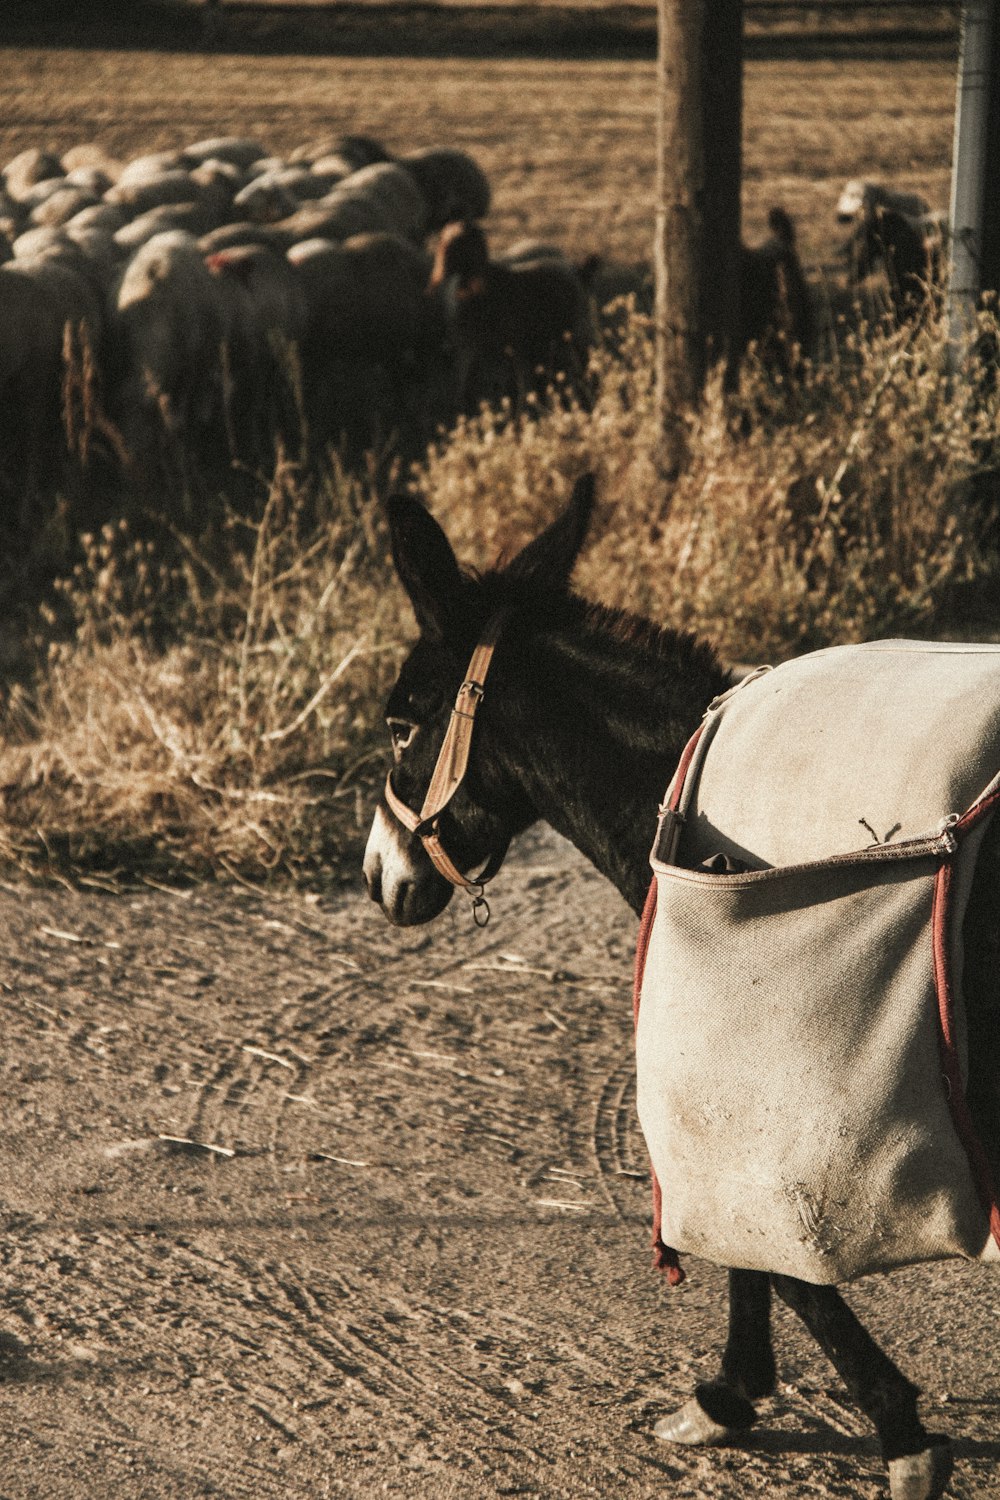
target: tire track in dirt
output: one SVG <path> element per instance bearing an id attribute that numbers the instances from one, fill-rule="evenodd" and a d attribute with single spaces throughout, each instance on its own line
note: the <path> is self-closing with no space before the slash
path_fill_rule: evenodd
<path id="1" fill-rule="evenodd" d="M 640 1214 L 640 1202 L 648 1202 L 649 1173 L 640 1164 L 645 1158 L 636 1159 L 635 1130 L 631 1123 L 635 1114 L 635 1084 L 634 1063 L 622 1065 L 609 1074 L 598 1098 L 593 1127 L 593 1153 L 599 1168 L 601 1185 L 607 1199 L 622 1222 L 634 1223 Z"/>
<path id="2" fill-rule="evenodd" d="M 373 1426 L 395 1425 L 399 1434 L 414 1433 L 451 1410 L 462 1415 L 462 1432 L 490 1440 L 506 1414 L 505 1406 L 481 1383 L 438 1355 L 431 1364 L 422 1352 L 420 1335 L 426 1332 L 427 1317 L 420 1309 L 375 1307 L 341 1276 L 331 1290 L 314 1270 L 307 1281 L 286 1262 L 260 1265 L 236 1256 L 232 1262 L 215 1262 L 213 1284 L 218 1305 L 204 1325 L 223 1344 L 247 1318 L 268 1353 L 268 1380 L 246 1382 L 244 1397 L 290 1440 L 321 1444 L 326 1430 L 316 1414 L 346 1394 L 355 1405 L 361 1401 Z M 508 1428 L 507 1458 L 524 1464 L 546 1456 L 535 1445 L 527 1446 Z M 308 1401 L 299 1401 L 290 1415 L 284 1386 L 315 1392 Z M 475 1450 L 465 1439 L 451 1448 L 473 1462 Z"/>
<path id="3" fill-rule="evenodd" d="M 478 934 L 461 906 L 427 932 L 394 932 L 360 897 L 321 903 L 226 890 L 110 899 L 32 891 L 1 899 L 9 963 L 0 940 L 0 1077 L 8 1129 L 0 1215 L 5 1306 L 0 1319 L 0 1490 L 5 1500 L 197 1500 L 318 1500 L 395 1495 L 411 1500 L 491 1500 L 508 1493 L 548 1500 L 738 1500 L 881 1499 L 885 1488 L 874 1447 L 817 1353 L 780 1310 L 777 1317 L 784 1386 L 746 1449 L 696 1454 L 664 1449 L 649 1437 L 656 1416 L 714 1368 L 721 1333 L 720 1272 L 694 1262 L 679 1294 L 647 1270 L 648 1194 L 635 1115 L 628 980 L 634 919 L 564 847 L 541 839 L 498 878 L 491 928 Z M 924 1388 L 933 1424 L 963 1433 L 957 1495 L 982 1500 L 996 1491 L 995 1403 L 974 1404 L 1000 1384 L 1000 1351 L 974 1333 L 995 1311 L 995 1282 L 973 1278 L 958 1297 L 945 1269 L 902 1279 L 901 1290 L 851 1291 Z M 235 1157 L 168 1147 L 161 1133 L 224 1144 Z"/>

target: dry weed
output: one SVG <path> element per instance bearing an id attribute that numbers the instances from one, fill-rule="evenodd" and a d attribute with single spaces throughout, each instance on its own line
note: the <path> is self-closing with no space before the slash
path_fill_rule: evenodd
<path id="1" fill-rule="evenodd" d="M 209 554 L 178 536 L 172 563 L 120 523 L 86 540 L 85 559 L 62 589 L 72 631 L 53 641 L 32 692 L 16 691 L 6 705 L 0 754 L 0 860 L 37 874 L 155 871 L 162 876 L 305 877 L 355 860 L 367 819 L 365 801 L 385 762 L 379 709 L 413 624 L 389 566 L 386 537 L 372 487 L 333 467 L 321 484 L 280 463 L 256 525 L 233 516 Z M 623 315 L 617 346 L 594 357 L 597 396 L 588 409 L 562 390 L 546 409 L 484 411 L 441 440 L 413 479 L 466 558 L 480 567 L 512 550 L 556 513 L 581 469 L 597 471 L 602 508 L 576 580 L 581 593 L 709 638 L 729 660 L 774 659 L 827 643 L 938 627 L 949 588 L 985 574 L 983 500 L 1000 470 L 1000 399 L 994 374 L 1000 327 L 986 314 L 960 374 L 952 375 L 941 321 L 894 333 L 864 331 L 845 339 L 836 360 L 789 386 L 750 370 L 737 404 L 714 382 L 690 424 L 690 463 L 672 486 L 659 478 L 649 325 L 635 313 Z"/>
<path id="2" fill-rule="evenodd" d="M 160 564 L 150 544 L 133 540 L 125 521 L 85 540 L 85 558 L 62 589 L 73 624 L 72 635 L 51 645 L 34 694 L 15 692 L 6 708 L 6 745 L 0 752 L 0 858 L 33 873 L 48 874 L 91 866 L 126 877 L 138 869 L 171 876 L 314 874 L 359 839 L 366 770 L 380 755 L 371 713 L 392 681 L 402 605 L 391 587 L 378 509 L 364 485 L 334 470 L 317 492 L 286 465 L 278 469 L 258 524 L 233 518 L 214 561 L 186 543 L 172 566 Z"/>
<path id="3" fill-rule="evenodd" d="M 1000 401 L 989 371 L 998 329 L 986 314 L 961 373 L 952 379 L 943 323 L 933 316 L 917 330 L 867 330 L 846 336 L 837 363 L 809 370 L 797 387 L 775 383 L 761 367 L 748 371 L 737 410 L 724 396 L 717 377 L 690 423 L 690 462 L 676 484 L 660 480 L 647 325 L 633 316 L 621 357 L 599 356 L 600 395 L 591 412 L 569 402 L 531 421 L 485 412 L 430 456 L 423 481 L 430 502 L 469 557 L 480 561 L 509 551 L 543 524 L 582 467 L 596 470 L 603 503 L 594 542 L 575 575 L 580 592 L 712 640 L 727 659 L 776 658 L 831 642 L 932 627 L 948 591 L 984 568 L 981 543 L 993 520 L 972 481 L 1000 467 Z"/>

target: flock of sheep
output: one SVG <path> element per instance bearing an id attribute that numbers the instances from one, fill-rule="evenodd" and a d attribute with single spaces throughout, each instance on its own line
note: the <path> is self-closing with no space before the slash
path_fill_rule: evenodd
<path id="1" fill-rule="evenodd" d="M 533 381 L 535 368 L 584 367 L 591 334 L 590 301 L 582 274 L 551 247 L 522 245 L 492 262 L 479 225 L 490 205 L 490 188 L 480 166 L 456 148 L 424 149 L 396 158 L 369 137 L 349 137 L 290 162 L 268 155 L 259 142 L 226 136 L 116 164 L 94 147 L 74 148 L 60 158 L 32 148 L 3 169 L 0 211 L 0 443 L 20 481 L 40 478 L 65 398 L 67 356 L 84 361 L 91 377 L 90 411 L 122 461 L 143 473 L 166 441 L 191 450 L 224 436 L 227 453 L 254 461 L 277 431 L 295 440 L 351 437 L 368 444 L 401 423 L 426 438 L 449 414 Z M 426 247 L 439 237 L 437 263 Z"/>
<path id="2" fill-rule="evenodd" d="M 292 444 L 343 439 L 365 446 L 404 428 L 423 442 L 457 411 L 531 387 L 541 371 L 582 377 L 595 327 L 588 266 L 576 267 L 557 249 L 527 241 L 491 259 L 480 223 L 490 207 L 490 186 L 477 163 L 456 148 L 424 149 L 395 157 L 369 137 L 353 136 L 287 161 L 270 155 L 257 141 L 225 136 L 117 164 L 95 147 L 74 148 L 60 158 L 38 149 L 25 150 L 3 168 L 0 207 L 0 464 L 23 497 L 51 479 L 66 421 L 68 370 L 75 369 L 85 421 L 120 465 L 144 476 L 164 453 L 210 450 L 252 462 L 264 459 L 276 433 Z M 935 241 L 924 201 L 857 182 L 846 187 L 838 212 L 850 222 L 859 271 L 866 272 L 880 256 L 893 268 L 900 316 L 928 271 Z M 777 326 L 789 347 L 811 343 L 810 299 L 788 215 L 774 209 L 767 243 L 741 253 L 742 321 L 735 354 Z"/>

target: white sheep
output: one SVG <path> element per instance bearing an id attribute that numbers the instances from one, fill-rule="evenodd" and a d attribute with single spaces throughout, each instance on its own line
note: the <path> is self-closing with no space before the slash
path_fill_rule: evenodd
<path id="1" fill-rule="evenodd" d="M 870 180 L 856 178 L 848 181 L 842 190 L 836 206 L 836 216 L 841 223 L 848 223 L 870 218 L 877 208 L 886 208 L 908 216 L 919 216 L 930 212 L 930 205 L 922 195 L 914 192 L 904 192 Z"/>
<path id="2" fill-rule="evenodd" d="M 15 200 L 22 201 L 39 182 L 61 178 L 65 173 L 59 158 L 38 148 L 29 148 L 16 156 L 4 167 L 2 173 L 5 190 Z"/>
<path id="3" fill-rule="evenodd" d="M 279 222 L 275 227 L 289 235 L 289 244 L 319 236 L 332 241 L 342 241 L 362 233 L 391 233 L 417 243 L 423 240 L 427 223 L 427 211 L 424 197 L 413 177 L 402 166 L 383 162 L 362 168 L 345 178 L 326 195 Z"/>
<path id="4" fill-rule="evenodd" d="M 152 174 L 138 181 L 122 179 L 104 194 L 104 201 L 124 207 L 134 216 L 168 204 L 196 202 L 202 201 L 207 190 L 193 178 L 191 171 L 180 168 L 174 168 Z"/>
<path id="5" fill-rule="evenodd" d="M 31 224 L 56 226 L 66 223 L 85 208 L 96 206 L 100 201 L 99 196 L 82 187 L 70 185 L 61 185 L 32 207 L 29 217 Z"/>
<path id="6" fill-rule="evenodd" d="M 115 241 L 122 250 L 131 254 L 154 237 L 165 232 L 180 230 L 197 236 L 210 231 L 215 225 L 214 216 L 199 202 L 181 202 L 157 206 L 129 220 L 114 231 Z"/>
<path id="7" fill-rule="evenodd" d="M 187 164 L 196 165 L 212 158 L 230 163 L 242 170 L 246 170 L 255 162 L 267 154 L 264 147 L 258 142 L 244 137 L 226 136 L 215 137 L 197 142 L 184 148 L 182 155 Z"/>
<path id="8" fill-rule="evenodd" d="M 381 402 L 394 415 L 414 416 L 413 397 L 441 359 L 444 331 L 437 303 L 425 295 L 431 260 L 422 250 L 403 237 L 383 232 L 352 237 L 340 244 L 318 238 L 297 244 L 287 252 L 305 297 L 307 321 L 301 344 L 302 365 L 313 427 L 342 431 L 352 427 L 367 438 L 375 409 Z"/>
<path id="9" fill-rule="evenodd" d="M 233 209 L 237 220 L 258 223 L 273 223 L 286 218 L 295 213 L 300 206 L 300 200 L 290 188 L 280 180 L 278 174 L 265 174 L 252 180 L 236 194 L 233 200 Z"/>
<path id="10" fill-rule="evenodd" d="M 115 330 L 118 363 L 117 412 L 134 458 L 140 462 L 149 441 L 161 427 L 177 438 L 196 438 L 219 412 L 222 390 L 222 350 L 225 333 L 224 311 L 217 287 L 193 236 L 177 230 L 155 235 L 136 252 L 123 271 L 115 300 Z"/>
<path id="11" fill-rule="evenodd" d="M 283 435 L 296 436 L 298 431 L 293 351 L 306 329 L 307 312 L 305 298 L 293 269 L 283 254 L 261 246 L 240 246 L 207 255 L 206 263 L 215 280 L 224 311 L 226 358 L 226 402 L 230 440 L 240 456 L 256 458 L 274 457 L 267 452 L 275 426 Z"/>

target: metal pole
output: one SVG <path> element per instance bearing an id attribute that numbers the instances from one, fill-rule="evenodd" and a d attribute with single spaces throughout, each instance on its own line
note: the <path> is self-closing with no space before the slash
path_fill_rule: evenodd
<path id="1" fill-rule="evenodd" d="M 951 256 L 949 286 L 949 327 L 953 353 L 957 353 L 964 335 L 971 328 L 983 287 L 983 228 L 986 197 L 991 112 L 990 105 L 992 74 L 994 18 L 994 0 L 965 0 L 962 14 L 960 59 L 956 107 L 950 215 L 951 235 Z"/>

